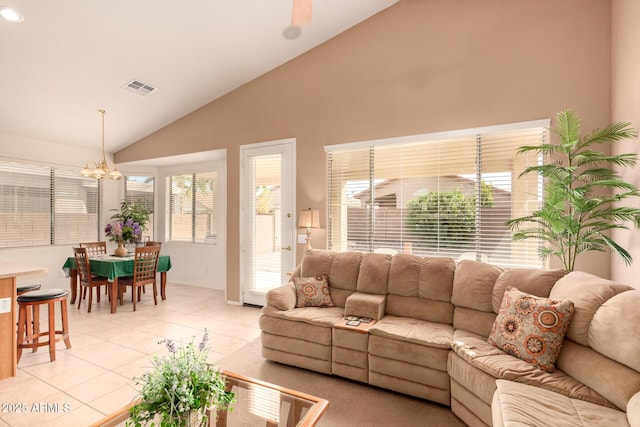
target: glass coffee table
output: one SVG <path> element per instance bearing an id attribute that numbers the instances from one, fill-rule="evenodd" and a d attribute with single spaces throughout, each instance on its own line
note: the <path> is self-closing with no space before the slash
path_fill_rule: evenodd
<path id="1" fill-rule="evenodd" d="M 219 413 L 216 421 L 214 413 L 209 418 L 209 425 L 218 427 L 249 426 L 258 426 L 263 425 L 267 427 L 288 426 L 311 427 L 315 426 L 328 407 L 329 401 L 311 395 L 227 371 L 222 372 L 226 376 L 227 390 L 235 392 L 237 401 L 233 406 L 233 410 Z M 91 425 L 91 427 L 107 427 L 124 426 L 129 416 L 129 409 L 138 402 L 133 402 L 101 420 Z"/>

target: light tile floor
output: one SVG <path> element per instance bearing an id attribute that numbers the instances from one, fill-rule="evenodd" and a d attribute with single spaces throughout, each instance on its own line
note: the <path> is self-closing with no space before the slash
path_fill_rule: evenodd
<path id="1" fill-rule="evenodd" d="M 87 313 L 86 301 L 80 308 L 69 305 L 69 322 L 71 349 L 66 349 L 63 341 L 57 343 L 56 362 L 49 362 L 48 347 L 41 347 L 37 352 L 25 351 L 19 363 L 17 376 L 0 381 L 0 427 L 39 426 L 87 426 L 126 405 L 137 395 L 132 378 L 139 376 L 151 366 L 151 355 L 166 355 L 166 347 L 158 342 L 164 338 L 170 338 L 187 343 L 194 337 L 198 344 L 206 327 L 211 347 L 209 361 L 214 362 L 238 349 L 260 335 L 258 321 L 260 309 L 224 303 L 224 291 L 172 284 L 167 284 L 167 301 L 159 299 L 156 307 L 149 288 L 137 305 L 137 311 L 133 313 L 130 296 L 115 314 L 110 314 L 109 305 L 104 295 L 100 304 L 94 302 L 91 313 Z M 40 318 L 46 318 L 44 310 Z"/>

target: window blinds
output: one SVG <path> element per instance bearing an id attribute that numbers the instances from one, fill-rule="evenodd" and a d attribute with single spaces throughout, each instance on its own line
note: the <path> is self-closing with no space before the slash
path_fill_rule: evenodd
<path id="1" fill-rule="evenodd" d="M 169 238 L 173 241 L 178 241 L 209 244 L 217 244 L 217 208 L 216 204 L 217 192 L 217 172 L 204 172 L 191 174 L 175 175 L 167 177 L 168 184 L 170 212 L 169 219 Z"/>
<path id="2" fill-rule="evenodd" d="M 146 176 L 126 176 L 124 181 L 125 187 L 125 201 L 141 205 L 152 212 L 149 217 L 149 221 L 143 234 L 143 238 L 147 236 L 150 240 L 154 240 L 154 213 L 153 215 L 154 207 L 155 181 L 154 177 Z"/>
<path id="3" fill-rule="evenodd" d="M 97 241 L 100 234 L 100 181 L 80 176 L 75 172 L 47 166 L 31 165 L 10 161 L 0 160 L 0 230 L 0 247 L 12 247 L 39 246 L 57 244 L 76 244 L 83 241 Z"/>
<path id="4" fill-rule="evenodd" d="M 102 240 L 102 236 L 100 228 L 100 180 L 79 176 L 77 171 L 70 171 L 55 169 L 53 174 L 54 224 L 52 231 L 54 243 L 72 245 L 81 242 L 90 242 Z"/>
<path id="5" fill-rule="evenodd" d="M 518 177 L 526 167 L 538 163 L 538 157 L 533 153 L 515 156 L 517 149 L 524 145 L 538 145 L 546 136 L 545 127 L 508 127 L 473 131 L 402 139 L 394 144 L 387 141 L 327 147 L 328 185 L 328 247 L 333 250 L 390 253 L 406 252 L 426 256 L 443 256 L 484 261 L 504 266 L 540 266 L 537 252 L 540 242 L 513 242 L 505 221 L 529 213 L 538 208 L 541 197 L 541 181 L 535 176 Z"/>

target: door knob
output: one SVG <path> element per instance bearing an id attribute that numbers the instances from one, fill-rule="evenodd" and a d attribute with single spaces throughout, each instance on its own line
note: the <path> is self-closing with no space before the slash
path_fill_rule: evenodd
<path id="1" fill-rule="evenodd" d="M 289 245 L 286 247 L 282 247 L 282 251 L 283 250 L 291 251 L 292 249 L 293 248 Z"/>

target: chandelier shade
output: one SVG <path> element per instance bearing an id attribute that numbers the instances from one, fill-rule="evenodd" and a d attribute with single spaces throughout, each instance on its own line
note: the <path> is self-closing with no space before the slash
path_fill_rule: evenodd
<path id="1" fill-rule="evenodd" d="M 95 166 L 93 169 L 89 167 L 89 163 L 85 164 L 84 168 L 80 171 L 80 175 L 87 177 L 92 177 L 98 179 L 102 179 L 106 177 L 113 180 L 119 180 L 123 178 L 123 176 L 115 164 L 113 170 L 110 169 L 106 159 L 104 147 L 105 136 L 105 127 L 104 122 L 106 111 L 102 109 L 97 111 L 101 114 L 102 141 L 101 150 L 102 158 L 97 162 L 93 162 Z"/>

